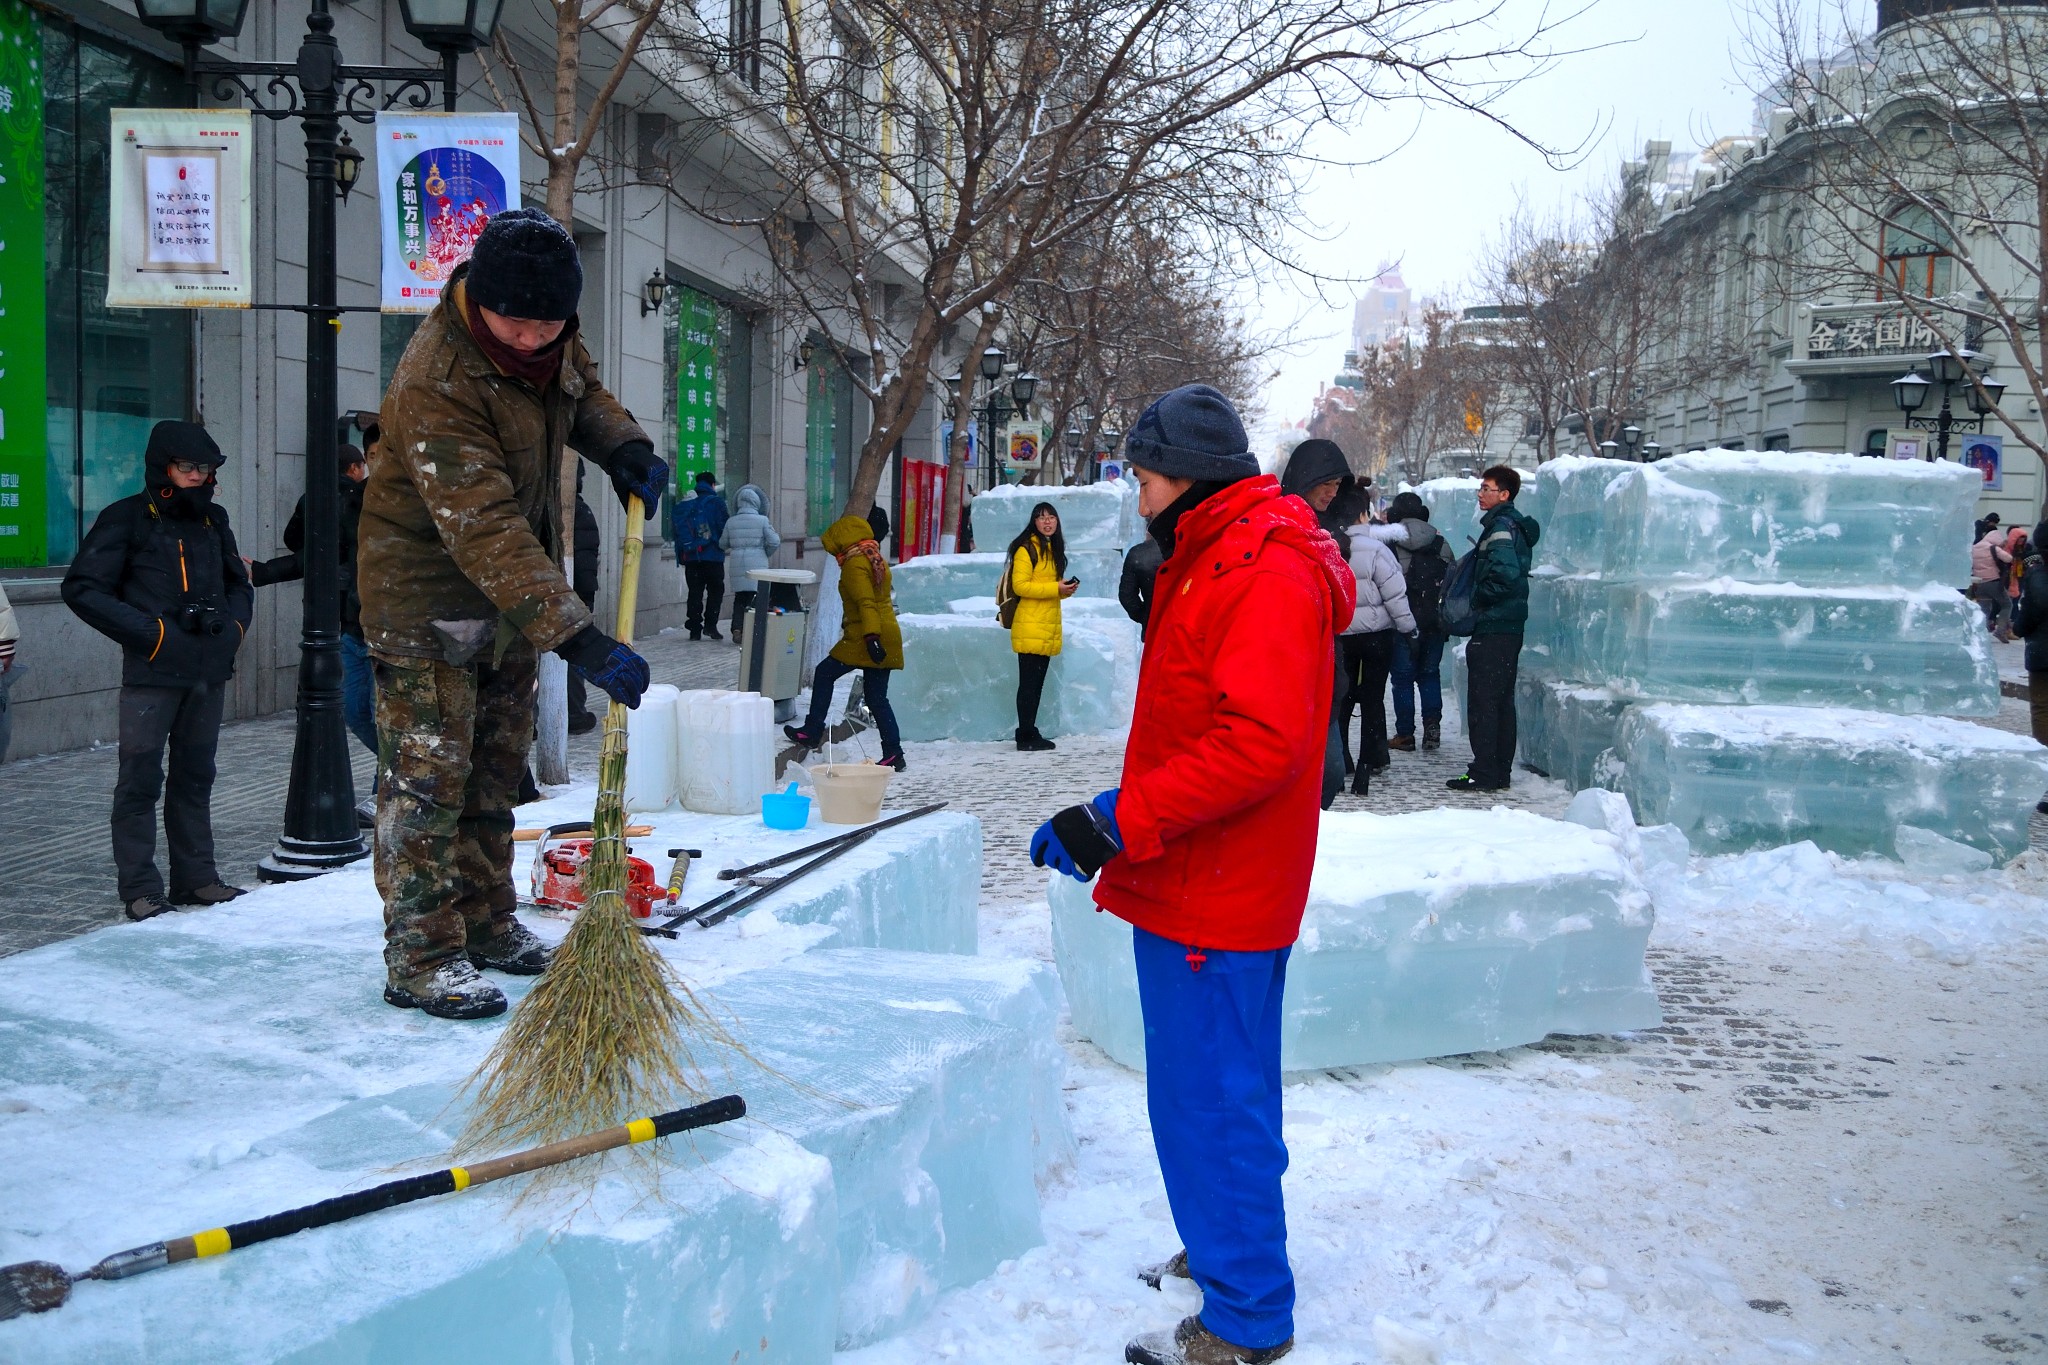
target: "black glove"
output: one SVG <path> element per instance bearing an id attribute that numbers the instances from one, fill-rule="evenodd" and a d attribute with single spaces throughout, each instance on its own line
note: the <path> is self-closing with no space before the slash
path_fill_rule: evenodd
<path id="1" fill-rule="evenodd" d="M 628 708 L 636 708 L 651 680 L 650 669 L 646 661 L 628 646 L 613 639 L 592 626 L 586 626 L 554 651 L 591 683 Z"/>
<path id="2" fill-rule="evenodd" d="M 886 650 L 880 637 L 874 634 L 870 634 L 864 637 L 866 649 L 869 657 L 878 666 L 884 663 L 886 656 Z"/>
<path id="3" fill-rule="evenodd" d="M 1030 844 L 1033 866 L 1052 867 L 1083 882 L 1092 878 L 1109 860 L 1122 852 L 1121 832 L 1114 818 L 1121 789 L 1113 789 L 1100 793 L 1088 803 L 1064 808 L 1037 829 Z"/>
<path id="4" fill-rule="evenodd" d="M 668 466 L 655 455 L 652 443 L 645 441 L 629 441 L 617 448 L 612 455 L 609 474 L 623 505 L 634 495 L 642 499 L 645 518 L 653 519 L 668 481 Z"/>

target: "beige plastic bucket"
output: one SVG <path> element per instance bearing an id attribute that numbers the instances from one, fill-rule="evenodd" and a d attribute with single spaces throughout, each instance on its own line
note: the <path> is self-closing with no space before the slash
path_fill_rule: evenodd
<path id="1" fill-rule="evenodd" d="M 820 819 L 823 823 L 845 825 L 867 824 L 879 818 L 892 768 L 877 764 L 841 764 L 812 764 L 807 770 L 818 798 Z"/>

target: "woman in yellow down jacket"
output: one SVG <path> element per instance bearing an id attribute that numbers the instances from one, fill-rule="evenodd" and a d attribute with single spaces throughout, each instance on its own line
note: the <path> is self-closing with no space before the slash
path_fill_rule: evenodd
<path id="1" fill-rule="evenodd" d="M 1036 721 L 1050 660 L 1062 650 L 1061 601 L 1078 590 L 1078 581 L 1066 577 L 1067 557 L 1058 513 L 1050 503 L 1040 502 L 1034 507 L 1028 524 L 1010 544 L 1008 571 L 1011 593 L 1018 599 L 1010 630 L 1019 668 L 1016 744 L 1023 751 L 1049 751 L 1057 747 L 1037 730 Z"/>
<path id="2" fill-rule="evenodd" d="M 877 539 L 886 533 L 886 513 L 877 506 L 866 519 L 848 514 L 830 525 L 821 539 L 822 547 L 837 559 L 844 621 L 841 639 L 815 669 L 809 712 L 802 727 L 784 726 L 787 737 L 812 750 L 822 746 L 827 714 L 837 682 L 857 670 L 862 674 L 864 699 L 875 718 L 883 752 L 879 762 L 902 772 L 906 766 L 897 721 L 888 697 L 888 672 L 903 668 L 902 637 L 893 606 L 890 571 Z"/>

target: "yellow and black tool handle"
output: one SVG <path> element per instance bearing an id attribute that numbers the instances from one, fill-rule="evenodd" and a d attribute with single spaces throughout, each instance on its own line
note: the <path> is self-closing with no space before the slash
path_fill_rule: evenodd
<path id="1" fill-rule="evenodd" d="M 468 1188 L 597 1153 L 740 1118 L 747 1112 L 742 1097 L 731 1094 L 699 1105 L 633 1121 L 625 1125 L 480 1162 L 398 1180 L 284 1212 L 110 1255 L 87 1273 L 90 1278 L 107 1280 L 124 1278 L 183 1261 L 212 1256 L 426 1198 L 459 1192 Z"/>

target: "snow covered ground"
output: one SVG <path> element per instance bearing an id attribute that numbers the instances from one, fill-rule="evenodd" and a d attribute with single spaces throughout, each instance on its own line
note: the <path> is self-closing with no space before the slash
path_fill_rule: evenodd
<path id="1" fill-rule="evenodd" d="M 1661 1029 L 1621 1038 L 1561 1039 L 1500 1053 L 1294 1077 L 1286 1097 L 1290 1247 L 1300 1289 L 1296 1358 L 1306 1365 L 1394 1362 L 1995 1361 L 2047 1357 L 2048 1049 L 2048 857 L 2032 852 L 2004 871 L 1946 872 L 1795 847 L 1691 862 L 1684 884 L 1661 887 L 1651 960 L 1667 1022 Z M 932 1360 L 1116 1361 L 1131 1334 L 1170 1324 L 1198 1304 L 1186 1285 L 1157 1294 L 1132 1276 L 1178 1246 L 1151 1151 L 1141 1080 L 1068 1032 L 1070 1116 L 1081 1154 L 1045 1194 L 1046 1245 L 1004 1266 L 989 1281 L 945 1295 L 933 1316 L 903 1336 L 843 1357 L 848 1365 L 904 1365 Z M 983 952 L 1051 958 L 1042 876 L 1027 866 L 1018 836 L 1051 810 L 1115 782 L 1119 755 L 1112 741 L 1072 741 L 1044 760 L 991 745 L 913 745 L 906 787 L 949 791 L 985 817 L 987 855 L 980 937 Z M 1394 774 L 1363 807 L 1412 807 L 1401 770 L 1419 759 L 1397 754 Z"/>

